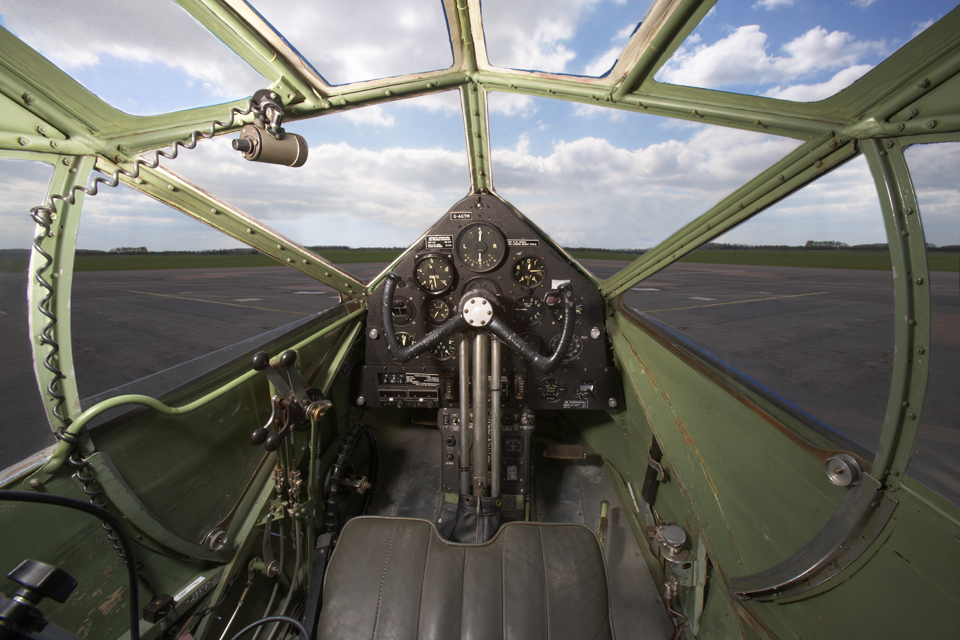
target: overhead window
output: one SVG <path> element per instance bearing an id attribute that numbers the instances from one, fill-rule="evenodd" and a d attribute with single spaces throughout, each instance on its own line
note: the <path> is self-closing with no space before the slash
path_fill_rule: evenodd
<path id="1" fill-rule="evenodd" d="M 956 167 L 960 166 L 960 142 L 910 146 L 906 151 L 912 179 L 916 190 L 927 249 L 929 291 L 931 299 L 931 341 L 928 354 L 929 375 L 915 452 L 908 471 L 909 475 L 919 480 L 956 504 L 960 505 L 960 396 L 960 275 L 960 193 L 956 178 Z"/>
<path id="2" fill-rule="evenodd" d="M 494 93 L 489 96 L 493 182 L 499 194 L 523 212 L 600 279 L 608 278 L 702 213 L 761 171 L 799 146 L 800 141 L 703 124 L 678 122 L 655 116 L 506 93 Z"/>
<path id="3" fill-rule="evenodd" d="M 55 442 L 51 431 L 33 372 L 33 362 L 27 293 L 31 280 L 28 270 L 31 248 L 37 227 L 29 215 L 30 208 L 43 204 L 53 170 L 47 163 L 0 159 L 0 348 L 4 361 L 0 371 L 0 411 L 4 417 L 0 424 L 0 471 Z"/>
<path id="4" fill-rule="evenodd" d="M 28 2 L 5 2 L 0 9 L 0 24 L 17 36 L 110 105 L 133 115 L 151 115 L 232 101 L 249 96 L 270 83 L 173 1 L 154 1 L 100 0 L 95 3 L 64 3 L 57 0 L 32 0 Z"/>
<path id="5" fill-rule="evenodd" d="M 627 305 L 662 324 L 752 381 L 809 415 L 803 419 L 828 436 L 831 429 L 855 443 L 868 458 L 876 448 L 885 414 L 892 370 L 894 301 L 889 254 L 877 195 L 865 159 L 859 157 L 733 229 L 687 257 L 643 281 L 625 295 Z"/>
<path id="6" fill-rule="evenodd" d="M 638 3 L 627 3 L 610 0 L 603 1 L 561 0 L 545 6 L 543 4 L 502 0 L 483 0 L 482 5 L 482 18 L 488 62 L 497 67 L 597 77 L 604 76 L 613 68 L 625 46 L 652 4 L 652 0 L 644 0 Z"/>
<path id="7" fill-rule="evenodd" d="M 250 4 L 285 38 L 328 83 L 338 85 L 380 78 L 445 69 L 454 63 L 446 18 L 441 0 L 415 0 L 404 2 L 342 2 L 330 0 L 319 2 L 291 2 L 283 0 L 250 0 Z"/>
<path id="8" fill-rule="evenodd" d="M 812 102 L 827 98 L 850 85 L 910 40 L 954 8 L 952 0 L 918 3 L 858 1 L 850 2 L 775 0 L 758 0 L 754 2 L 718 2 L 680 47 L 654 77 L 659 82 L 771 97 L 800 102 Z"/>

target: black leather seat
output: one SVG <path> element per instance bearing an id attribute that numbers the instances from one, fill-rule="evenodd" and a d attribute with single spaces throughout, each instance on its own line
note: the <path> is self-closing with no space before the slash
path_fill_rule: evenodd
<path id="1" fill-rule="evenodd" d="M 323 590 L 323 602 L 316 638 L 326 640 L 483 639 L 530 640 L 539 638 L 588 640 L 612 638 L 608 606 L 606 570 L 595 532 L 583 525 L 514 522 L 503 526 L 493 539 L 481 545 L 455 544 L 441 538 L 431 522 L 413 519 L 362 517 L 347 522 L 328 567 Z"/>

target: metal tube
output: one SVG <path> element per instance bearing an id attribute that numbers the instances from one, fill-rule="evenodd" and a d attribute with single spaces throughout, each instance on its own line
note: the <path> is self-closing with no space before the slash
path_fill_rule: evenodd
<path id="1" fill-rule="evenodd" d="M 471 449 L 472 441 L 469 428 L 471 407 L 470 398 L 470 339 L 469 334 L 464 334 L 458 344 L 459 354 L 459 390 L 460 450 L 459 468 L 460 472 L 460 492 L 466 495 L 470 494 L 471 484 L 470 471 Z"/>
<path id="2" fill-rule="evenodd" d="M 473 362 L 473 403 L 474 425 L 472 458 L 473 494 L 478 497 L 483 495 L 483 491 L 487 484 L 487 421 L 488 359 L 489 335 L 481 330 L 474 339 Z"/>
<path id="3" fill-rule="evenodd" d="M 501 348 L 502 344 L 497 338 L 492 338 L 490 346 L 490 490 L 490 496 L 500 496 L 501 450 L 501 435 L 500 431 L 501 421 Z"/>

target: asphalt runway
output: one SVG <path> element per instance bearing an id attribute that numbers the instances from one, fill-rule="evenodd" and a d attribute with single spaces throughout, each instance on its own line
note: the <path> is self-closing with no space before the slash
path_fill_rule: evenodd
<path id="1" fill-rule="evenodd" d="M 731 265 L 675 264 L 626 293 L 626 304 L 686 335 L 689 339 L 869 449 L 876 446 L 889 392 L 893 346 L 893 293 L 890 272 Z M 174 367 L 246 339 L 304 320 L 337 304 L 336 291 L 286 267 L 279 267 L 75 273 L 71 304 L 75 371 L 82 398 L 93 398 L 116 387 Z M 960 458 L 960 384 L 960 290 L 956 273 L 932 273 L 931 290 L 934 301 L 934 339 L 930 354 L 932 370 L 917 456 L 917 475 L 960 502 Z M 0 469 L 54 442 L 45 423 L 33 376 L 26 330 L 25 274 L 0 274 L 0 323 L 7 366 L 0 368 L 0 403 L 8 420 L 0 444 Z M 585 266 L 602 279 L 627 265 L 611 261 L 585 261 Z M 378 275 L 385 264 L 351 264 L 344 267 L 364 281 Z"/>

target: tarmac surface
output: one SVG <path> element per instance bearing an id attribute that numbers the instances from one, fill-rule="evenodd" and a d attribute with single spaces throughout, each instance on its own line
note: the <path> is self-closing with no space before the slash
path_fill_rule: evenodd
<path id="1" fill-rule="evenodd" d="M 894 313 L 892 280 L 889 272 L 856 270 L 681 263 L 671 266 L 626 293 L 626 304 L 671 328 L 868 449 L 876 447 L 889 393 L 893 350 Z M 309 318 L 337 304 L 338 292 L 300 273 L 280 266 L 276 267 L 75 273 L 71 304 L 74 364 L 83 405 L 119 386 L 164 371 L 233 344 Z M 930 381 L 921 423 L 921 440 L 911 472 L 960 504 L 960 384 L 960 287 L 957 274 L 933 272 L 930 279 L 934 315 Z M 26 274 L 0 274 L 0 329 L 5 365 L 0 370 L 0 405 L 6 418 L 0 439 L 0 470 L 54 442 L 43 415 L 32 367 L 26 320 Z M 583 261 L 598 278 L 607 278 L 627 264 L 609 261 Z M 345 268 L 365 282 L 380 273 L 385 264 L 345 264 Z"/>

